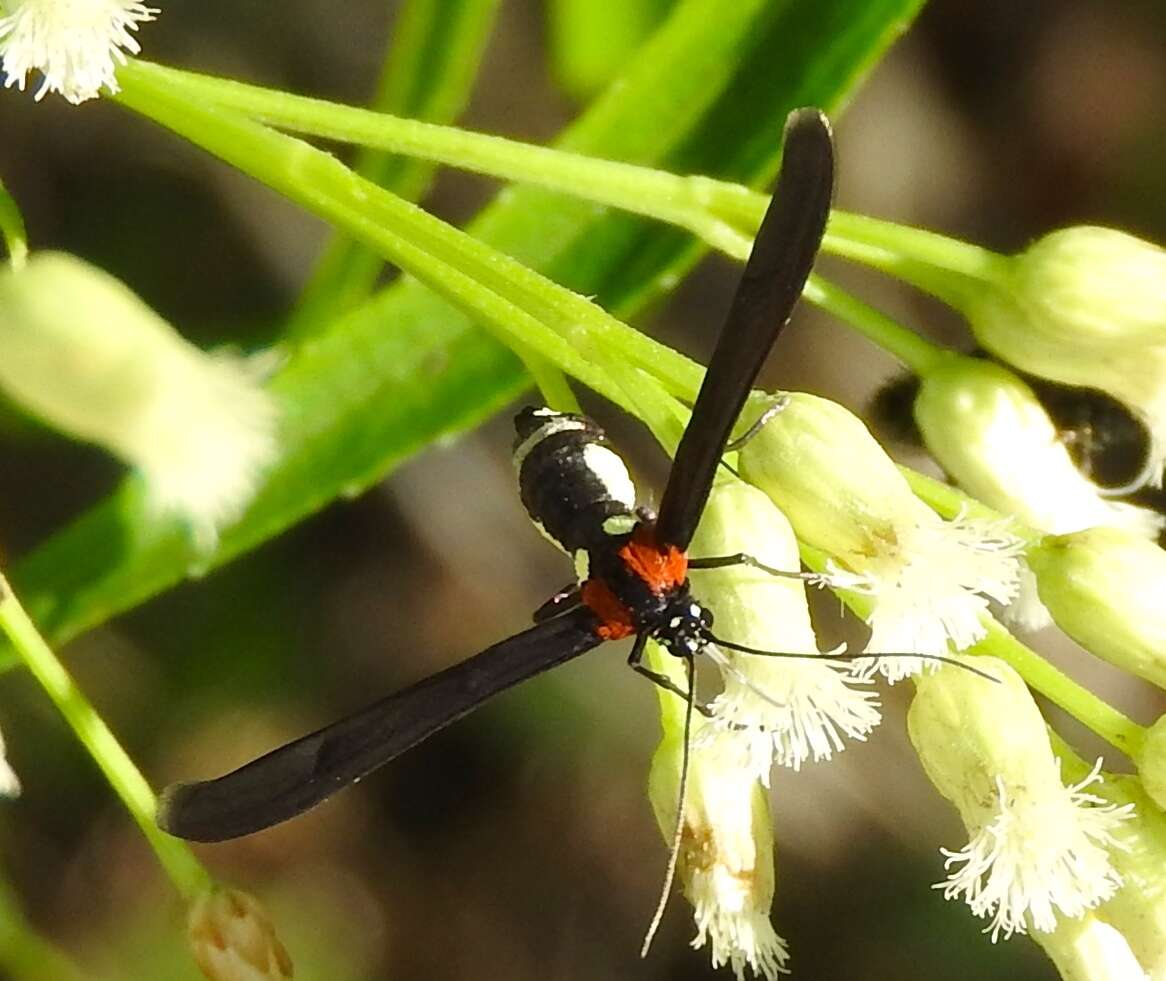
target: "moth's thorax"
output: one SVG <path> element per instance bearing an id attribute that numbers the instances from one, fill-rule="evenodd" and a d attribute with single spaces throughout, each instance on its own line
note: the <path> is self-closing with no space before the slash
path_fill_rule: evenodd
<path id="1" fill-rule="evenodd" d="M 523 502 L 536 527 L 573 557 L 581 586 L 580 599 L 599 617 L 598 633 L 605 639 L 618 639 L 647 632 L 678 654 L 695 653 L 712 618 L 690 596 L 687 576 L 688 558 L 684 550 L 657 540 L 651 515 L 636 509 L 634 488 L 621 458 L 611 449 L 601 428 L 585 416 L 528 408 L 517 415 L 514 458 Z"/>

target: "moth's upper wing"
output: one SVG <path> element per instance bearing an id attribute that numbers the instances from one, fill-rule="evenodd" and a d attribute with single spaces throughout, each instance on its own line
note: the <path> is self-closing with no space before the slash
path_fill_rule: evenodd
<path id="1" fill-rule="evenodd" d="M 161 796 L 157 818 L 160 827 L 174 836 L 196 841 L 220 841 L 256 832 L 302 813 L 344 787 L 360 779 L 450 723 L 465 715 L 496 693 L 585 652 L 603 642 L 595 631 L 596 617 L 587 608 L 581 608 L 539 624 L 433 676 L 377 702 L 363 710 L 271 752 L 215 780 L 171 785 Z"/>
<path id="2" fill-rule="evenodd" d="M 691 420 L 680 442 L 660 504 L 656 529 L 657 540 L 684 549 L 689 544 L 708 498 L 723 450 L 768 352 L 789 319 L 814 262 L 828 218 L 834 182 L 833 146 L 829 123 L 818 109 L 799 109 L 787 119 L 781 170 L 774 196 L 763 219 L 692 412 Z"/>

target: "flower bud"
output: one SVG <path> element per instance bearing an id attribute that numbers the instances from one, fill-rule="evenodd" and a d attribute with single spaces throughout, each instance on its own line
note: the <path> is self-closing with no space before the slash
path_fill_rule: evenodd
<path id="1" fill-rule="evenodd" d="M 1147 795 L 1156 803 L 1157 807 L 1166 810 L 1166 715 L 1163 715 L 1152 725 L 1145 730 L 1143 741 L 1135 760 L 1142 785 Z"/>
<path id="2" fill-rule="evenodd" d="M 1116 398 L 1147 422 L 1155 441 L 1155 469 L 1159 479 L 1166 446 L 1166 250 L 1116 230 L 1093 227 L 1077 227 L 1054 232 L 1008 262 L 1000 281 L 971 294 L 964 310 L 979 341 L 999 357 L 1034 375 L 1069 384 L 1097 388 Z"/>
<path id="3" fill-rule="evenodd" d="M 1114 805 L 1132 808 L 1130 817 L 1114 828 L 1110 858 L 1122 881 L 1122 887 L 1096 911 L 1098 916 L 1119 931 L 1142 966 L 1154 978 L 1166 977 L 1166 814 L 1156 805 L 1137 778 L 1108 774 L 1093 790 L 1098 796 Z"/>
<path id="4" fill-rule="evenodd" d="M 843 736 L 861 740 L 881 720 L 874 691 L 864 690 L 849 672 L 826 660 L 761 656 L 710 648 L 724 675 L 724 692 L 714 700 L 715 724 L 744 755 L 746 766 L 767 785 L 773 762 L 796 769 L 806 760 L 827 759 L 844 748 Z M 785 517 L 762 491 L 732 477 L 716 482 L 689 551 L 696 557 L 746 554 L 772 570 L 786 570 L 788 579 L 745 564 L 691 572 L 694 593 L 715 612 L 716 636 L 766 652 L 814 654 L 819 653 L 807 605 L 796 539 Z"/>
<path id="5" fill-rule="evenodd" d="M 784 407 L 739 453 L 740 474 L 768 494 L 789 519 L 800 539 L 830 554 L 873 599 L 869 651 L 932 654 L 969 647 L 983 636 L 987 596 L 1006 603 L 1017 589 L 1019 541 L 1000 526 L 965 518 L 946 523 L 914 495 L 901 473 L 858 418 L 834 402 L 796 392 L 785 397 Z M 880 660 L 879 666 L 892 680 L 919 668 L 919 662 L 897 658 Z"/>
<path id="6" fill-rule="evenodd" d="M 1014 515 L 1026 524 L 1049 534 L 1063 534 L 1099 525 L 1125 527 L 1149 537 L 1157 533 L 1163 519 L 1149 510 L 1105 499 L 1076 466 L 1039 399 L 1023 381 L 1003 366 L 983 359 L 953 355 L 923 377 L 913 411 L 928 450 L 949 475 L 969 494 L 998 511 Z"/>
<path id="7" fill-rule="evenodd" d="M 909 735 L 932 783 L 959 811 L 969 835 L 969 844 L 958 851 L 943 850 L 949 875 L 941 885 L 946 898 L 963 897 L 975 915 L 988 918 L 992 940 L 1031 928 L 1048 933 L 1065 917 L 1078 917 L 1113 895 L 1121 882 L 1107 852 L 1115 825 L 1129 817 L 1130 807 L 1115 807 L 1084 791 L 1098 779 L 1096 770 L 1076 785 L 1064 787 L 1043 719 L 1023 680 L 1003 661 L 977 657 L 976 666 L 996 677 L 998 684 L 952 666 L 920 678 L 908 716 Z"/>
<path id="8" fill-rule="evenodd" d="M 1061 920 L 1051 932 L 1035 934 L 1035 938 L 1055 965 L 1062 981 L 1145 981 L 1147 975 L 1142 969 L 1129 944 L 1120 932 L 1092 912 L 1078 918 Z"/>
<path id="9" fill-rule="evenodd" d="M 204 546 L 212 545 L 217 528 L 238 516 L 255 491 L 260 472 L 275 456 L 276 406 L 241 359 L 206 354 L 187 342 L 118 280 L 96 268 L 65 254 L 35 253 L 21 271 L 0 271 L 0 385 L 23 407 L 65 433 L 100 445 L 142 471 L 154 506 L 178 513 L 189 521 Z"/>
<path id="10" fill-rule="evenodd" d="M 1095 528 L 1068 535 L 1047 537 L 1028 552 L 1028 561 L 1037 577 L 1040 598 L 1062 630 L 1093 654 L 1164 688 L 1166 683 L 1166 553 L 1155 544 L 1129 532 L 1113 528 Z"/>
<path id="11" fill-rule="evenodd" d="M 194 901 L 188 917 L 188 937 L 196 960 L 204 975 L 211 981 L 286 981 L 293 977 L 293 966 L 289 956 L 277 937 L 273 926 L 265 910 L 253 896 L 237 890 L 216 887 L 211 889 Z"/>
<path id="12" fill-rule="evenodd" d="M 769 918 L 775 887 L 773 840 L 768 798 L 761 784 L 749 770 L 736 765 L 735 754 L 725 751 L 720 741 L 709 744 L 694 739 L 690 755 L 677 865 L 677 873 L 685 896 L 693 906 L 697 933 L 692 945 L 695 949 L 709 943 L 713 968 L 728 964 L 740 979 L 746 966 L 772 981 L 785 970 L 788 954 L 785 942 L 775 933 Z M 671 844 L 675 833 L 683 751 L 683 734 L 668 731 L 654 756 L 649 777 L 649 796 L 664 840 Z M 693 735 L 698 735 L 703 722 L 695 719 Z"/>

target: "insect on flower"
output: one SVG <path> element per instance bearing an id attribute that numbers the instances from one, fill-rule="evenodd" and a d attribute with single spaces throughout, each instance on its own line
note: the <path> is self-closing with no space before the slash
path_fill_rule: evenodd
<path id="1" fill-rule="evenodd" d="M 764 217 L 663 492 L 658 515 L 636 506 L 633 486 L 621 459 L 610 449 L 600 428 L 586 417 L 530 408 L 518 414 L 515 457 L 522 500 L 534 522 L 575 560 L 579 582 L 555 595 L 534 614 L 535 626 L 441 672 L 216 779 L 170 786 L 162 796 L 157 823 L 171 834 L 195 841 L 219 841 L 249 834 L 294 817 L 364 777 L 499 692 L 611 640 L 635 637 L 629 661 L 634 669 L 692 702 L 692 695 L 641 663 L 646 642 L 654 640 L 687 663 L 691 683 L 692 658 L 713 643 L 750 652 L 712 633 L 712 614 L 691 595 L 687 570 L 748 562 L 742 555 L 690 559 L 686 551 L 704 509 L 730 435 L 765 358 L 796 304 L 815 258 L 830 209 L 834 169 L 830 125 L 818 110 L 802 109 L 788 119 L 778 189 Z"/>

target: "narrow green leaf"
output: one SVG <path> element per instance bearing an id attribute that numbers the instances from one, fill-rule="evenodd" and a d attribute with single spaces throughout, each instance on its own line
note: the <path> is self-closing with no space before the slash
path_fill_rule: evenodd
<path id="1" fill-rule="evenodd" d="M 495 21 L 500 0 L 408 0 L 398 13 L 383 73 L 371 107 L 389 113 L 437 123 L 456 121 L 468 100 Z M 300 297 L 286 330 L 290 336 L 313 330 L 342 311 L 349 310 L 368 296 L 384 263 L 377 254 L 338 232 L 324 249 Z M 357 156 L 355 171 L 412 202 L 421 199 L 429 188 L 436 168 L 426 162 L 366 149 Z"/>
<path id="2" fill-rule="evenodd" d="M 283 458 L 245 517 L 224 533 L 219 551 L 199 567 L 180 528 L 148 518 L 133 480 L 52 539 L 19 566 L 14 581 L 47 634 L 60 641 L 146 599 L 184 577 L 229 560 L 341 495 L 357 493 L 425 445 L 474 426 L 516 396 L 528 382 L 512 355 L 414 281 L 401 281 L 294 348 L 273 386 L 287 410 Z M 816 0 L 784 4 L 745 0 L 727 6 L 718 0 L 685 0 L 633 64 L 627 76 L 565 133 L 558 145 L 590 154 L 761 183 L 772 177 L 786 112 L 799 104 L 838 108 L 860 76 L 909 22 L 921 0 L 876 0 L 856 12 L 850 0 Z M 688 237 L 623 215 L 597 214 L 593 205 L 532 188 L 510 189 L 470 226 L 476 236 L 615 310 L 630 312 L 673 284 L 701 251 Z"/>
<path id="3" fill-rule="evenodd" d="M 21 211 L 15 200 L 0 180 L 0 235 L 4 240 L 10 262 L 15 267 L 22 265 L 28 253 L 27 235 Z"/>
<path id="4" fill-rule="evenodd" d="M 548 0 L 547 9 L 550 60 L 555 79 L 568 96 L 580 100 L 589 98 L 598 92 L 616 76 L 643 41 L 664 17 L 672 0 Z"/>

